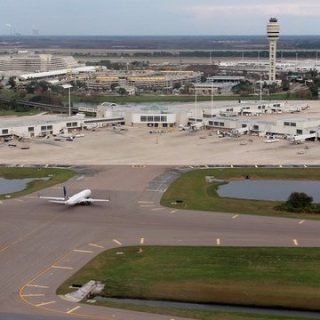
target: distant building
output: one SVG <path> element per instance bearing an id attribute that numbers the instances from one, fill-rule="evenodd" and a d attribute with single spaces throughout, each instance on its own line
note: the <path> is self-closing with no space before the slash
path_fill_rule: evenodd
<path id="1" fill-rule="evenodd" d="M 20 75 L 24 73 L 45 72 L 61 69 L 75 68 L 80 66 L 75 59 L 71 56 L 62 56 L 47 54 L 36 54 L 32 52 L 23 51 L 13 54 L 0 57 L 0 73 L 4 74 L 15 75 Z"/>

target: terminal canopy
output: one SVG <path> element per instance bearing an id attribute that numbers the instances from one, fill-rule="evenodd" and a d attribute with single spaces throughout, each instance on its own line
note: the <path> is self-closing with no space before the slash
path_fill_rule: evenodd
<path id="1" fill-rule="evenodd" d="M 61 86 L 65 89 L 68 89 L 74 87 L 70 84 L 64 84 Z"/>

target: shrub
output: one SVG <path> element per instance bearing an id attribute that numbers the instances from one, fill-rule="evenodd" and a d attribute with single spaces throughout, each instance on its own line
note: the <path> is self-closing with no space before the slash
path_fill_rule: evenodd
<path id="1" fill-rule="evenodd" d="M 293 207 L 294 208 L 305 208 L 309 207 L 312 203 L 313 202 L 313 198 L 304 193 L 294 192 L 292 192 L 287 201 L 287 203 L 288 205 Z"/>

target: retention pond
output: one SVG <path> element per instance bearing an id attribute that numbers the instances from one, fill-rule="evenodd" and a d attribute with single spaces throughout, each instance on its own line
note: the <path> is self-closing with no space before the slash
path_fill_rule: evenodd
<path id="1" fill-rule="evenodd" d="M 220 197 L 257 200 L 276 201 L 286 201 L 292 192 L 303 192 L 312 197 L 315 202 L 320 202 L 320 181 L 310 181 L 306 180 L 302 181 L 292 180 L 255 180 L 245 179 L 247 180 L 235 181 L 231 181 L 220 186 L 219 187 L 217 192 Z"/>
<path id="2" fill-rule="evenodd" d="M 3 195 L 21 191 L 25 189 L 30 182 L 37 180 L 49 180 L 50 178 L 51 177 L 39 178 L 35 178 L 15 179 L 7 179 L 0 177 L 0 195 Z"/>

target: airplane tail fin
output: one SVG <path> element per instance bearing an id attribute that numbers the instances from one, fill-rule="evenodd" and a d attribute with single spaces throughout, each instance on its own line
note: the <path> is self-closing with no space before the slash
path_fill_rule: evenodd
<path id="1" fill-rule="evenodd" d="M 63 186 L 63 194 L 66 201 L 67 199 L 67 191 L 65 186 Z"/>

